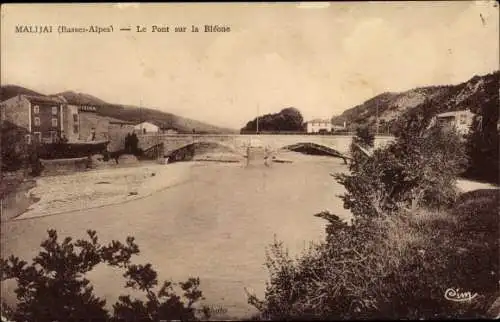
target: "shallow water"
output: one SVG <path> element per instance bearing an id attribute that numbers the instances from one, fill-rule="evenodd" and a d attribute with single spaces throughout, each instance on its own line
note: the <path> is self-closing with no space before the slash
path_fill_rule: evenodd
<path id="1" fill-rule="evenodd" d="M 47 229 L 55 228 L 61 236 L 84 237 L 86 229 L 95 229 L 103 242 L 113 239 L 123 240 L 129 235 L 134 235 L 142 253 L 135 262 L 150 262 L 157 270 L 161 279 L 183 280 L 189 276 L 199 276 L 206 303 L 227 308 L 227 317 L 240 318 L 249 316 L 255 309 L 248 305 L 243 287 L 249 287 L 262 297 L 268 275 L 264 263 L 266 246 L 272 242 L 274 235 L 285 242 L 292 254 L 300 252 L 309 242 L 323 239 L 325 221 L 312 215 L 323 210 L 329 210 L 346 219 L 350 216 L 337 195 L 343 192 L 343 187 L 336 183 L 328 173 L 346 170 L 342 160 L 328 157 L 302 156 L 290 153 L 282 158 L 294 160 L 294 163 L 275 164 L 271 167 L 258 166 L 246 168 L 242 164 L 194 163 L 188 172 L 189 181 L 143 199 L 124 204 L 60 215 L 2 224 L 2 257 L 14 254 L 24 259 L 30 259 L 37 253 L 39 244 L 46 236 Z M 113 304 L 118 295 L 125 292 L 124 281 L 119 272 L 103 267 L 99 267 L 88 276 L 95 283 L 95 294 L 107 298 L 109 304 Z M 6 283 L 2 292 L 5 297 L 12 293 L 12 284 Z"/>

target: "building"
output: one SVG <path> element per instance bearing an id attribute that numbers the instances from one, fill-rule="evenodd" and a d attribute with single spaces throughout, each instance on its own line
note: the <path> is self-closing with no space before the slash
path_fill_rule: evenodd
<path id="1" fill-rule="evenodd" d="M 346 121 L 344 121 L 342 125 L 340 124 L 333 124 L 332 122 L 332 131 L 342 131 L 346 130 Z"/>
<path id="2" fill-rule="evenodd" d="M 331 132 L 332 130 L 332 125 L 331 120 L 315 119 L 310 121 L 306 122 L 306 129 L 307 133 L 314 133 Z"/>
<path id="3" fill-rule="evenodd" d="M 173 128 L 162 128 L 161 132 L 165 134 L 177 134 L 179 133 L 177 129 Z"/>
<path id="4" fill-rule="evenodd" d="M 134 128 L 139 134 L 156 133 L 160 132 L 160 127 L 157 125 L 153 123 L 145 121 L 134 126 Z"/>
<path id="5" fill-rule="evenodd" d="M 457 111 L 447 112 L 439 114 L 435 117 L 435 121 L 437 121 L 439 125 L 446 127 L 454 128 L 458 133 L 464 135 L 468 133 L 474 120 L 475 114 L 466 109 L 461 111 Z"/>
<path id="6" fill-rule="evenodd" d="M 64 113 L 65 101 L 63 97 L 53 97 L 24 95 L 17 95 L 1 103 L 2 114 L 2 120 L 8 121 L 27 130 L 32 135 L 29 139 L 33 138 L 39 142 L 55 142 L 64 132 L 65 128 L 64 123 L 65 119 L 63 117 Z"/>
<path id="7" fill-rule="evenodd" d="M 125 149 L 125 138 L 127 134 L 131 134 L 134 132 L 138 132 L 134 128 L 134 124 L 130 122 L 125 121 L 109 117 L 106 117 L 108 123 L 107 130 L 108 128 L 107 137 L 110 142 L 108 146 L 108 151 L 119 151 Z"/>
<path id="8" fill-rule="evenodd" d="M 7 121 L 28 131 L 27 139 L 28 143 L 33 139 L 43 143 L 53 143 L 63 136 L 67 138 L 68 142 L 96 141 L 109 140 L 111 148 L 121 149 L 124 144 L 125 134 L 134 132 L 134 124 L 114 118 L 104 116 L 97 114 L 99 106 L 84 105 L 73 102 L 69 102 L 63 97 L 34 96 L 30 95 L 18 95 L 0 103 L 0 114 L 2 121 Z"/>

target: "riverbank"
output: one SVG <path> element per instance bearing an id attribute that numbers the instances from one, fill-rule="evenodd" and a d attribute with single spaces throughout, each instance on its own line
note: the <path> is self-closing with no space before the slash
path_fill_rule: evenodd
<path id="1" fill-rule="evenodd" d="M 145 197 L 174 185 L 179 184 L 188 179 L 188 172 L 191 165 L 184 163 L 173 164 L 168 166 L 150 163 L 131 167 L 111 168 L 90 171 L 72 174 L 37 178 L 36 185 L 29 193 L 39 200 L 28 208 L 28 210 L 13 220 L 22 220 L 32 218 L 72 212 L 101 207 L 127 202 Z"/>

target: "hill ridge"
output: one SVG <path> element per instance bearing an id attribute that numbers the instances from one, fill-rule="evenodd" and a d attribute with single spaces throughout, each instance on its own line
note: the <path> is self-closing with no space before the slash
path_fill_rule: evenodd
<path id="1" fill-rule="evenodd" d="M 367 100 L 362 103 L 344 111 L 339 115 L 335 115 L 331 118 L 333 123 L 341 123 L 345 121 L 352 128 L 362 124 L 374 125 L 378 116 L 379 121 L 383 131 L 390 130 L 396 118 L 408 109 L 421 107 L 425 99 L 430 99 L 436 104 L 436 113 L 459 110 L 469 109 L 474 113 L 483 115 L 487 114 L 496 118 L 495 122 L 498 121 L 498 113 L 494 113 L 493 109 L 498 109 L 499 95 L 499 87 L 500 71 L 495 71 L 484 75 L 475 75 L 468 80 L 455 85 L 433 85 L 417 87 L 401 92 L 385 92 L 377 95 Z"/>
<path id="2" fill-rule="evenodd" d="M 0 86 L 0 102 L 20 94 L 29 95 L 35 95 L 47 97 L 63 96 L 70 104 L 93 105 L 98 107 L 97 114 L 135 123 L 137 124 L 144 121 L 151 121 L 163 127 L 174 129 L 181 133 L 192 133 L 193 129 L 197 133 L 237 133 L 237 130 L 214 125 L 197 120 L 162 111 L 158 109 L 146 107 L 140 107 L 133 105 L 116 104 L 107 102 L 90 94 L 69 90 L 53 94 L 44 94 L 18 85 L 9 84 Z"/>

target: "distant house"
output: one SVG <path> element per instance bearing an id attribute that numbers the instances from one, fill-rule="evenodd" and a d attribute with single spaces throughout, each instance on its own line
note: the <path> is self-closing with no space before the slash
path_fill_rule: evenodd
<path id="1" fill-rule="evenodd" d="M 332 130 L 332 125 L 331 120 L 317 119 L 316 119 L 306 122 L 306 129 L 307 133 L 312 133 L 331 132 Z"/>
<path id="2" fill-rule="evenodd" d="M 177 129 L 173 128 L 166 127 L 161 129 L 161 132 L 165 134 L 177 134 L 179 133 Z"/>
<path id="3" fill-rule="evenodd" d="M 475 114 L 466 109 L 461 111 L 456 111 L 441 113 L 436 116 L 434 121 L 440 125 L 446 127 L 454 128 L 458 133 L 464 135 L 468 133 L 474 120 Z"/>
<path id="4" fill-rule="evenodd" d="M 138 133 L 143 134 L 152 133 L 156 133 L 160 132 L 160 127 L 157 125 L 153 123 L 145 121 L 134 126 L 134 128 Z"/>
<path id="5" fill-rule="evenodd" d="M 333 124 L 332 122 L 332 131 L 341 131 L 346 130 L 346 123 L 344 120 L 343 124 Z"/>

